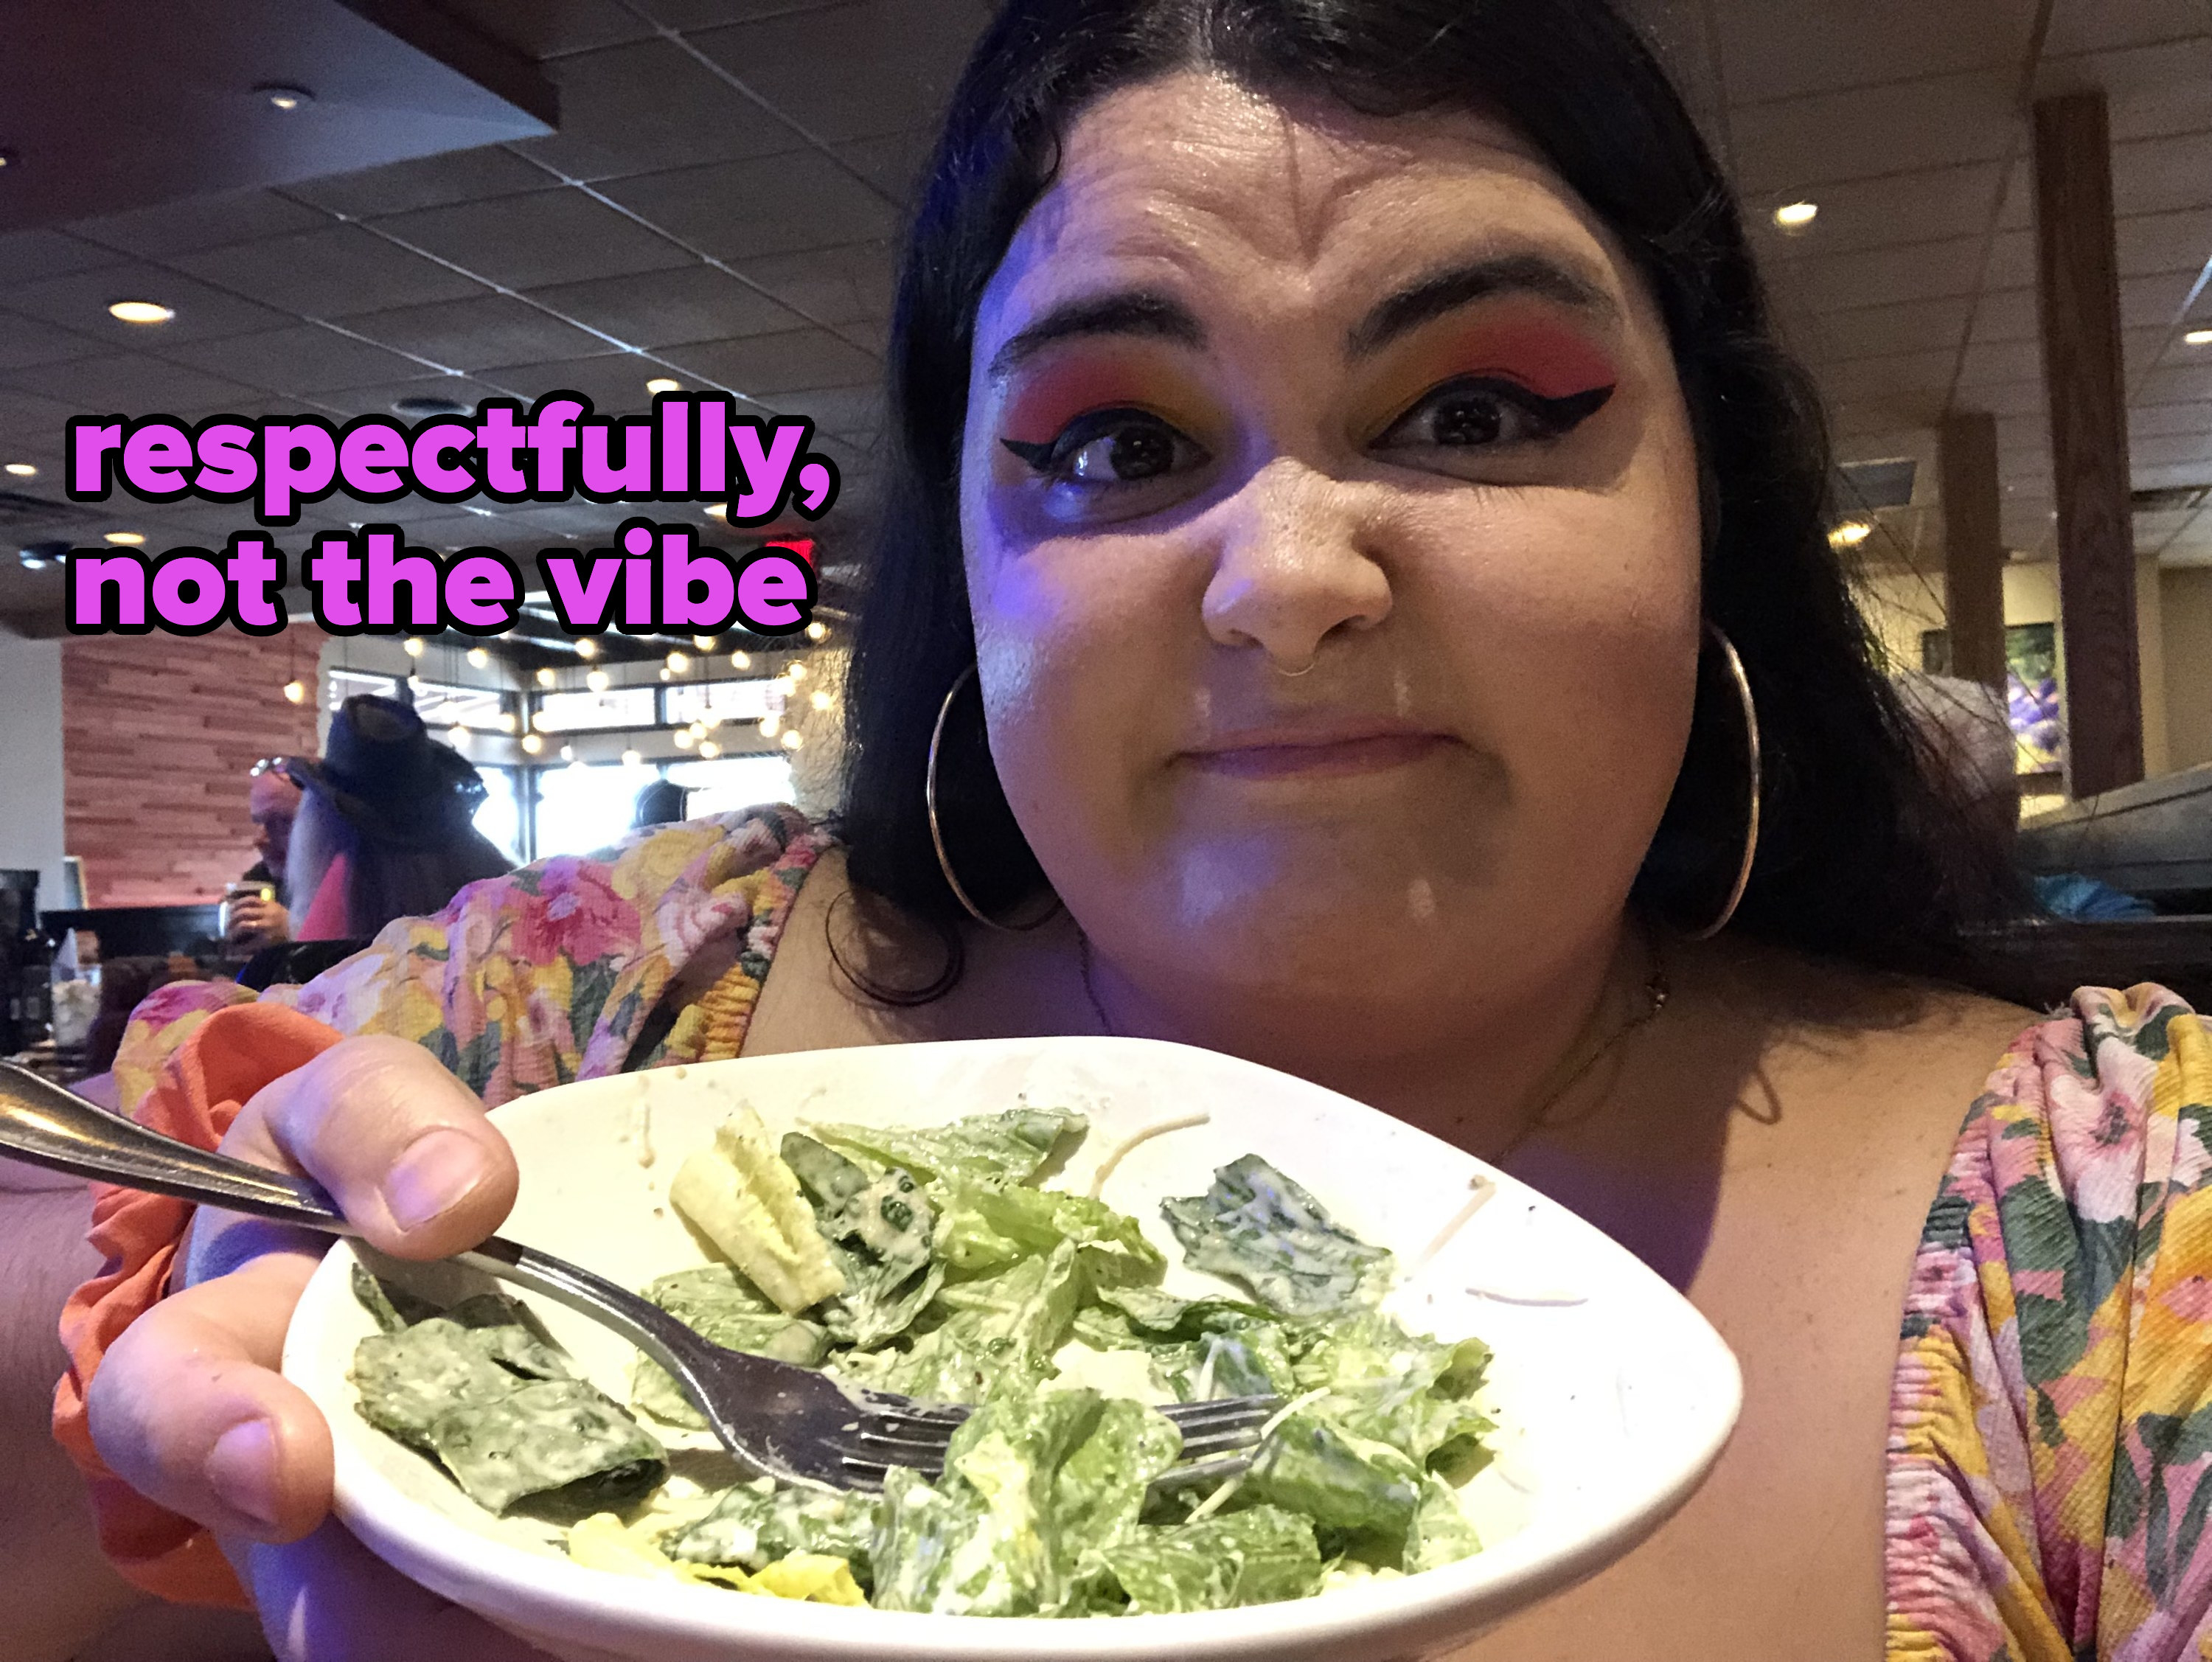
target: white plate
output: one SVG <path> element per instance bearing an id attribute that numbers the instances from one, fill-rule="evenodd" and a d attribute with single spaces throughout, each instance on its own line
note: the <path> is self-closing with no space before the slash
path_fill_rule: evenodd
<path id="1" fill-rule="evenodd" d="M 345 1373 L 356 1344 L 374 1326 L 350 1292 L 351 1249 L 333 1250 L 309 1285 L 289 1332 L 283 1368 L 319 1404 L 335 1432 L 337 1514 L 374 1552 L 404 1574 L 568 1661 L 848 1659 L 854 1662 L 1044 1662 L 1048 1659 L 1266 1659 L 1267 1662 L 1381 1662 L 1439 1652 L 1601 1568 L 1633 1547 L 1696 1489 L 1727 1440 L 1741 1404 L 1741 1373 L 1723 1341 L 1686 1301 L 1624 1249 L 1558 1205 L 1433 1137 L 1313 1084 L 1206 1050 L 1138 1040 L 1085 1038 L 950 1043 L 787 1054 L 586 1081 L 519 1099 L 493 1115 L 521 1163 L 521 1196 L 503 1233 L 634 1286 L 704 1258 L 665 1198 L 674 1169 L 740 1103 L 751 1103 L 777 1131 L 810 1119 L 922 1125 L 1030 1102 L 1082 1109 L 1094 1128 L 1058 1183 L 1085 1190 L 1099 1160 L 1131 1131 L 1200 1110 L 1211 1121 L 1139 1144 L 1109 1177 L 1103 1198 L 1137 1217 L 1169 1258 L 1171 1290 L 1223 1289 L 1188 1270 L 1158 1209 L 1162 1198 L 1204 1191 L 1216 1166 L 1255 1151 L 1310 1189 L 1347 1227 L 1395 1251 L 1406 1274 L 1389 1306 L 1412 1327 L 1444 1337 L 1481 1336 L 1497 1355 L 1481 1403 L 1500 1423 L 1498 1458 L 1466 1492 L 1486 1549 L 1447 1568 L 1293 1602 L 1216 1612 L 1082 1622 L 946 1617 L 805 1604 L 586 1571 L 567 1562 L 544 1527 L 502 1522 L 473 1505 L 434 1466 L 362 1421 Z M 629 1348 L 564 1308 L 529 1300 L 596 1385 L 626 1401 Z M 1462 1221 L 1439 1252 L 1425 1255 L 1455 1218 Z"/>

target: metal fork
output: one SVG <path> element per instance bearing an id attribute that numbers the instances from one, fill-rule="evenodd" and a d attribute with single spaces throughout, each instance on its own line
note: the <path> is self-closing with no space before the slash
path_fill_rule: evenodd
<path id="1" fill-rule="evenodd" d="M 758 1471 L 792 1482 L 845 1489 L 879 1489 L 891 1464 L 939 1476 L 950 1438 L 971 1409 L 848 1385 L 812 1369 L 718 1346 L 647 1300 L 569 1262 L 497 1236 L 449 1260 L 548 1296 L 618 1333 L 671 1373 L 731 1454 Z M 357 1237 L 325 1191 L 311 1180 L 191 1147 L 153 1131 L 15 1065 L 0 1062 L 0 1157 L 346 1237 L 373 1272 L 404 1286 L 411 1264 L 384 1255 Z M 1245 1397 L 1163 1406 L 1182 1435 L 1182 1462 L 1156 1485 L 1175 1488 L 1218 1480 L 1246 1469 L 1260 1428 L 1280 1404 L 1273 1397 Z"/>

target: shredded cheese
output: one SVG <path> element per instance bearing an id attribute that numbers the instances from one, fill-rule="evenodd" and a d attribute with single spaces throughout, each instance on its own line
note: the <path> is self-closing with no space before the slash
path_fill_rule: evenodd
<path id="1" fill-rule="evenodd" d="M 1194 1128 L 1210 1123 L 1210 1113 L 1200 1111 L 1165 1120 L 1139 1129 L 1109 1150 L 1094 1172 L 1088 1191 L 1091 1198 L 1099 1198 L 1104 1184 L 1124 1158 L 1136 1148 L 1154 1138 L 1177 1130 Z"/>
<path id="2" fill-rule="evenodd" d="M 1186 1519 L 1186 1523 L 1197 1523 L 1212 1515 L 1234 1495 L 1243 1483 L 1246 1474 L 1240 1472 L 1228 1478 L 1194 1509 Z"/>
<path id="3" fill-rule="evenodd" d="M 1417 1277 L 1430 1266 L 1460 1231 L 1497 1192 L 1497 1185 L 1477 1173 L 1471 1179 L 1472 1192 L 1461 1208 L 1443 1227 L 1408 1268 L 1407 1279 Z"/>

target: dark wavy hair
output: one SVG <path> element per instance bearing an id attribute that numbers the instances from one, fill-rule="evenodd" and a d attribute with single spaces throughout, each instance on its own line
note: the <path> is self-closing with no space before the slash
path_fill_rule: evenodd
<path id="1" fill-rule="evenodd" d="M 957 490 L 975 317 L 981 295 L 1024 216 L 1055 176 L 1063 138 L 1084 110 L 1109 92 L 1181 70 L 1211 70 L 1267 96 L 1323 97 L 1370 116 L 1466 110 L 1504 120 L 1528 138 L 1617 238 L 1659 305 L 1692 423 L 1702 478 L 1704 615 L 1735 642 L 1755 692 L 1765 767 L 1759 856 L 1732 928 L 1761 940 L 1879 969 L 1964 977 L 1972 971 L 1971 928 L 2009 907 L 2005 866 L 1928 770 L 1828 542 L 1830 450 L 1820 402 L 1806 375 L 1778 347 L 1736 204 L 1676 92 L 1644 40 L 1603 0 L 1011 0 L 981 38 L 953 95 L 903 253 L 890 345 L 889 478 L 847 693 L 851 752 L 841 827 L 856 887 L 936 928 L 947 947 L 943 974 L 909 997 L 935 996 L 960 974 L 959 907 L 939 868 L 924 808 L 924 770 L 939 705 L 975 656 L 957 526 Z M 1637 885 L 1638 904 L 1683 925 L 1715 916 L 1740 864 L 1747 775 L 1737 701 L 1707 654 L 1687 754 Z M 963 691 L 945 738 L 939 782 L 941 815 L 963 886 L 993 915 L 1035 899 L 1048 886 L 993 773 L 976 698 Z"/>

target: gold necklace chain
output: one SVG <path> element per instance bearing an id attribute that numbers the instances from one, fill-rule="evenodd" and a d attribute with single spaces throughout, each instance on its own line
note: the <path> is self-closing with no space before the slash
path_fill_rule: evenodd
<path id="1" fill-rule="evenodd" d="M 1531 1136 L 1546 1127 L 1544 1116 L 1601 1061 L 1631 1035 L 1655 1020 L 1666 1008 L 1672 994 L 1656 940 L 1645 936 L 1650 970 L 1644 984 L 1644 1005 L 1585 1056 L 1559 1084 L 1536 1103 L 1523 1124 L 1501 1148 L 1486 1159 L 1487 1164 L 1500 1167 Z M 1081 978 L 1088 1000 L 1105 1036 L 1123 1037 L 1107 1011 L 1095 983 L 1092 953 L 1087 934 L 1078 931 Z"/>

